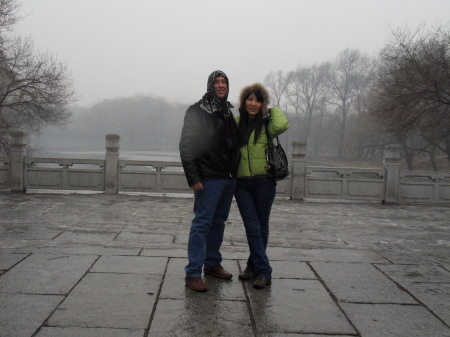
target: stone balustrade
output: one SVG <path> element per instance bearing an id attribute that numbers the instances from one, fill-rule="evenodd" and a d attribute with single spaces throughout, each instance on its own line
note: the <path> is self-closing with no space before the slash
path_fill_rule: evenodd
<path id="1" fill-rule="evenodd" d="M 0 158 L 0 189 L 21 192 L 40 189 L 49 190 L 83 190 L 103 192 L 107 194 L 115 194 L 123 192 L 166 193 L 192 193 L 186 182 L 181 162 L 121 160 L 119 155 L 120 145 L 120 136 L 116 134 L 106 134 L 106 153 L 104 159 L 38 158 L 27 156 L 27 138 L 25 132 L 17 131 L 11 133 L 11 148 L 10 157 Z M 376 201 L 388 204 L 397 203 L 421 203 L 450 204 L 450 172 L 432 172 L 400 171 L 401 158 L 399 146 L 395 144 L 387 146 L 384 153 L 384 168 L 372 169 L 332 167 L 307 167 L 305 161 L 306 143 L 294 141 L 290 166 L 289 177 L 277 183 L 277 196 L 300 201 L 313 198 Z"/>

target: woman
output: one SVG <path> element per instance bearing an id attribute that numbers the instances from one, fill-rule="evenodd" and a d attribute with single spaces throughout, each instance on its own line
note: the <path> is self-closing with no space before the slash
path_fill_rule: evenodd
<path id="1" fill-rule="evenodd" d="M 287 130 L 289 126 L 287 118 L 279 108 L 274 107 L 269 110 L 268 105 L 270 101 L 268 91 L 258 82 L 242 89 L 239 102 L 239 111 L 240 115 L 235 118 L 238 124 L 238 137 L 241 154 L 237 175 L 237 182 L 235 196 L 240 213 L 244 223 L 250 253 L 245 270 L 239 275 L 240 279 L 247 280 L 256 278 L 253 285 L 255 289 L 261 289 L 271 284 L 271 276 L 272 270 L 266 252 L 269 235 L 269 217 L 276 190 L 276 182 L 268 178 L 268 172 L 270 168 L 266 160 L 265 151 L 267 144 L 266 129 L 272 138 L 277 136 Z"/>

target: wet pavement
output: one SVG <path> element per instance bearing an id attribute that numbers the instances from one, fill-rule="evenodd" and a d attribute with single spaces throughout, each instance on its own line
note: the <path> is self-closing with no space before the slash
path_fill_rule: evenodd
<path id="1" fill-rule="evenodd" d="M 328 336 L 399 337 L 450 336 L 450 206 L 424 205 L 383 205 L 376 203 L 294 201 L 277 199 L 273 206 L 268 254 L 273 268 L 273 284 L 262 290 L 253 289 L 251 281 L 238 281 L 237 274 L 244 269 L 248 251 L 243 227 L 235 202 L 232 207 L 222 248 L 223 266 L 235 275 L 232 280 L 220 280 L 206 275 L 209 291 L 205 293 L 196 293 L 185 286 L 183 269 L 186 263 L 186 246 L 192 214 L 193 198 L 139 195 L 57 194 L 36 193 L 20 194 L 0 192 L 0 337 L 81 337 L 208 336 L 324 337 Z"/>

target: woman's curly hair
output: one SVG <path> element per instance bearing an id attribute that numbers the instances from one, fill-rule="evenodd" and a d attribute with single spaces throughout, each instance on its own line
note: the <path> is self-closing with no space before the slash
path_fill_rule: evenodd
<path id="1" fill-rule="evenodd" d="M 262 110 L 263 117 L 266 117 L 268 113 L 268 106 L 270 102 L 270 96 L 268 90 L 260 83 L 255 83 L 242 88 L 239 99 L 239 105 L 241 110 L 245 111 L 245 102 L 251 94 L 255 95 L 258 101 L 263 103 Z"/>
<path id="2" fill-rule="evenodd" d="M 267 120 L 269 110 L 268 106 L 270 102 L 270 97 L 267 89 L 261 83 L 255 83 L 242 88 L 239 99 L 239 111 L 240 117 L 238 129 L 238 138 L 239 146 L 242 147 L 248 143 L 251 134 L 254 130 L 254 144 L 256 144 L 261 134 L 264 124 Z M 250 120 L 245 107 L 245 102 L 253 93 L 257 100 L 262 103 L 262 113 L 258 113 L 254 119 Z"/>

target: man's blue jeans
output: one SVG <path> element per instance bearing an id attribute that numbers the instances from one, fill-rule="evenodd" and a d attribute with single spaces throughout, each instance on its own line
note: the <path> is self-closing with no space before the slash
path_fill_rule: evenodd
<path id="1" fill-rule="evenodd" d="M 202 272 L 202 267 L 209 268 L 219 265 L 222 261 L 220 250 L 224 234 L 225 222 L 228 217 L 236 184 L 236 178 L 229 179 L 224 179 L 206 180 L 202 181 L 203 186 L 203 190 L 198 190 L 194 192 L 195 196 L 194 207 L 194 218 L 191 224 L 188 246 L 188 257 L 189 263 L 185 268 L 186 276 L 191 277 L 200 277 Z"/>
<path id="2" fill-rule="evenodd" d="M 272 271 L 266 252 L 269 236 L 269 218 L 276 191 L 276 182 L 266 177 L 261 178 L 239 179 L 237 181 L 235 196 L 240 213 L 244 223 L 250 254 L 247 263 L 247 267 L 256 273 L 256 277 L 264 277 L 270 279 Z"/>

